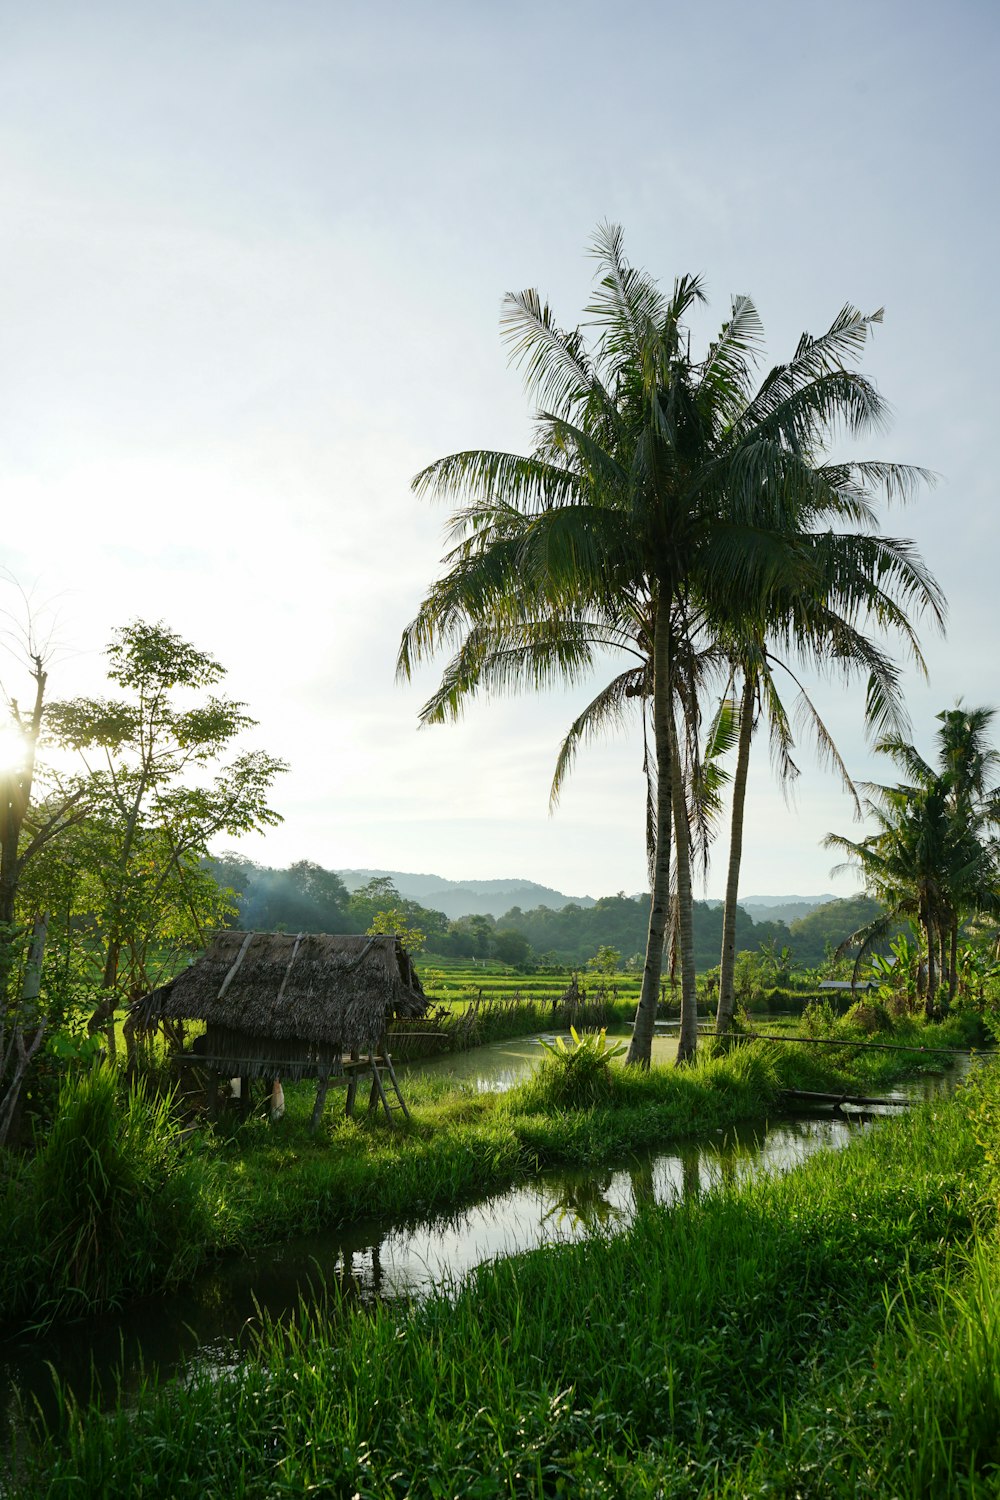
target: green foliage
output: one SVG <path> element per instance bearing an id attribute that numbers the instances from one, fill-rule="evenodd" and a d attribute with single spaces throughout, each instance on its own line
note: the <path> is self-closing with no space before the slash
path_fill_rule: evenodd
<path id="1" fill-rule="evenodd" d="M 915 1009 L 918 997 L 918 978 L 920 959 L 919 948 L 902 932 L 889 943 L 890 955 L 872 953 L 870 967 L 871 977 L 879 983 L 878 997 L 881 1002 L 909 1012 Z"/>
<path id="2" fill-rule="evenodd" d="M 547 1099 L 558 1108 L 588 1108 L 608 1100 L 612 1091 L 611 1060 L 627 1052 L 627 1044 L 608 1042 L 605 1030 L 580 1034 L 571 1026 L 572 1045 L 568 1046 L 560 1036 L 552 1042 L 543 1039 L 542 1044 L 549 1054 L 536 1075 L 538 1097 Z"/>
<path id="3" fill-rule="evenodd" d="M 837 1013 L 828 999 L 810 1001 L 803 1011 L 801 1020 L 802 1032 L 811 1037 L 830 1037 L 836 1029 L 838 1021 Z"/>
<path id="4" fill-rule="evenodd" d="M 368 935 L 395 935 L 410 953 L 417 953 L 422 950 L 425 940 L 425 934 L 419 927 L 408 925 L 407 914 L 394 908 L 389 910 L 376 912 L 366 931 Z"/>
<path id="5" fill-rule="evenodd" d="M 493 934 L 492 946 L 496 957 L 500 962 L 521 968 L 530 964 L 533 956 L 530 943 L 523 935 L 512 928 L 498 926 Z"/>
<path id="6" fill-rule="evenodd" d="M 860 928 L 852 940 L 859 946 L 858 963 L 875 940 L 885 939 L 892 919 L 908 919 L 923 941 L 926 966 L 925 1000 L 927 1013 L 945 1013 L 956 992 L 959 976 L 952 962 L 963 920 L 1000 917 L 1000 845 L 995 834 L 1000 823 L 1000 789 L 993 781 L 1000 767 L 1000 754 L 985 738 L 996 710 L 984 708 L 965 710 L 960 705 L 937 716 L 943 726 L 937 733 L 937 768 L 927 763 L 913 745 L 896 736 L 885 737 L 877 746 L 908 779 L 895 785 L 867 784 L 867 812 L 877 831 L 859 842 L 831 834 L 824 842 L 842 851 L 861 871 L 869 891 L 881 900 L 886 912 Z"/>
<path id="7" fill-rule="evenodd" d="M 296 861 L 285 870 L 262 866 L 237 853 L 230 851 L 220 856 L 209 856 L 202 863 L 221 888 L 230 888 L 234 893 L 238 924 L 243 930 L 342 933 L 362 931 L 368 922 L 359 922 L 349 913 L 347 888 L 336 873 L 308 860 Z"/>
<path id="8" fill-rule="evenodd" d="M 868 1036 L 891 1036 L 895 1030 L 893 1019 L 880 1000 L 860 999 L 849 1008 L 839 1024 L 842 1029 L 851 1028 L 859 1031 Z"/>
<path id="9" fill-rule="evenodd" d="M 1000 1410 L 997 1380 L 1000 1327 L 994 1215 L 983 1204 L 984 1168 L 973 1097 L 889 1122 L 840 1154 L 822 1153 L 789 1175 L 728 1184 L 668 1210 L 646 1204 L 627 1230 L 491 1262 L 463 1283 L 408 1307 L 379 1306 L 358 1316 L 335 1293 L 289 1323 L 264 1319 L 251 1361 L 232 1377 L 210 1370 L 164 1390 L 148 1385 L 126 1412 L 73 1407 L 27 1455 L 11 1494 L 45 1500 L 70 1493 L 128 1493 L 182 1500 L 218 1493 L 468 1496 L 708 1497 L 762 1495 L 853 1497 L 990 1494 Z M 960 1247 L 972 1242 L 971 1277 Z M 641 1203 L 645 1190 L 639 1172 L 633 1188 Z"/>
<path id="10" fill-rule="evenodd" d="M 617 974 L 621 970 L 622 960 L 621 952 L 616 948 L 608 945 L 601 945 L 595 954 L 587 962 L 588 969 L 606 980 Z"/>
<path id="11" fill-rule="evenodd" d="M 590 908 L 571 903 L 558 910 L 543 906 L 527 910 L 513 909 L 498 920 L 496 928 L 518 932 L 536 953 L 550 956 L 569 967 L 587 966 L 603 946 L 637 957 L 636 967 L 640 973 L 649 920 L 649 895 L 632 898 L 621 893 L 599 898 Z M 718 963 L 722 937 L 722 907 L 696 901 L 693 916 L 696 965 L 701 969 Z M 741 907 L 737 913 L 737 949 L 756 948 L 760 940 L 760 928 Z M 442 947 L 436 939 L 428 943 L 433 952 L 458 952 L 447 943 Z M 449 933 L 457 937 L 472 919 L 450 924 Z M 481 951 L 469 945 L 467 955 Z M 781 928 L 786 941 L 788 929 Z"/>
<path id="12" fill-rule="evenodd" d="M 122 1097 L 116 1072 L 105 1065 L 68 1078 L 62 1086 L 56 1116 L 20 1186 L 31 1209 L 19 1219 L 19 1243 L 8 1243 L 1 1307 L 6 1318 L 31 1308 L 35 1317 L 76 1316 L 146 1290 L 183 1279 L 203 1258 L 217 1204 L 215 1177 L 207 1158 L 191 1153 L 170 1097 L 157 1098 L 136 1087 Z"/>
<path id="13" fill-rule="evenodd" d="M 794 920 L 789 927 L 790 938 L 796 955 L 802 964 L 808 965 L 821 963 L 829 948 L 835 949 L 855 931 L 880 916 L 882 909 L 878 901 L 867 895 L 857 895 L 828 902 L 815 908 L 805 916 Z"/>
<path id="14" fill-rule="evenodd" d="M 231 912 L 230 900 L 202 865 L 209 841 L 225 833 L 234 836 L 276 825 L 281 819 L 268 802 L 271 785 L 285 764 L 262 751 L 237 750 L 234 743 L 255 723 L 241 703 L 221 698 L 211 691 L 225 673 L 220 663 L 160 624 L 136 621 L 116 631 L 108 648 L 108 678 L 126 694 L 120 698 L 80 698 L 48 705 L 46 733 L 65 748 L 76 750 L 88 774 L 88 817 L 74 832 L 73 866 L 79 877 L 69 920 L 90 925 L 104 949 L 99 984 L 105 990 L 143 991 L 155 982 L 146 965 L 152 949 L 186 942 L 196 944 Z M 59 906 L 67 907 L 67 891 L 58 889 Z"/>

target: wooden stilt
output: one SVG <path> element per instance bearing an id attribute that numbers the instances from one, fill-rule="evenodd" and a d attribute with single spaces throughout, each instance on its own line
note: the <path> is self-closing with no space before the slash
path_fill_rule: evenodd
<path id="1" fill-rule="evenodd" d="M 392 1088 L 395 1094 L 398 1104 L 392 1107 L 401 1109 L 407 1121 L 411 1119 L 410 1113 L 405 1103 L 393 1068 L 391 1056 L 387 1053 L 385 1060 L 388 1073 Z"/>
<path id="2" fill-rule="evenodd" d="M 347 1095 L 345 1107 L 345 1115 L 350 1118 L 353 1113 L 357 1090 L 358 1072 L 356 1068 L 351 1068 L 349 1075 L 347 1089 Z M 359 1052 L 356 1048 L 351 1051 L 350 1058 L 351 1062 L 356 1064 L 359 1060 Z"/>
<path id="3" fill-rule="evenodd" d="M 371 1060 L 372 1076 L 372 1082 L 369 1096 L 368 1107 L 368 1113 L 377 1108 L 380 1101 L 380 1096 L 384 1097 L 378 1072 L 376 1057 L 373 1055 Z"/>
<path id="4" fill-rule="evenodd" d="M 315 1133 L 320 1122 L 329 1086 L 329 1070 L 324 1070 L 319 1075 L 319 1079 L 316 1098 L 313 1109 L 309 1128 L 311 1133 Z"/>

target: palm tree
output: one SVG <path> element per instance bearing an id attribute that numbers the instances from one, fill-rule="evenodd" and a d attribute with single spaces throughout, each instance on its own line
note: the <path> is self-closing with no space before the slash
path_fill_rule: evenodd
<path id="1" fill-rule="evenodd" d="M 996 711 L 985 707 L 965 711 L 959 702 L 954 709 L 944 711 L 937 717 L 942 726 L 937 735 L 939 761 L 950 785 L 952 814 L 958 826 L 967 830 L 976 843 L 971 863 L 964 868 L 962 879 L 967 889 L 960 893 L 949 934 L 949 1002 L 954 1000 L 958 980 L 957 947 L 960 910 L 967 914 L 989 916 L 998 914 L 997 868 L 999 854 L 995 832 L 1000 826 L 1000 788 L 992 782 L 1000 770 L 1000 752 L 986 743 L 985 737 Z"/>
<path id="2" fill-rule="evenodd" d="M 711 649 L 719 621 L 768 618 L 777 591 L 814 598 L 833 582 L 851 609 L 864 571 L 906 591 L 906 545 L 875 535 L 872 496 L 879 489 L 903 496 L 920 476 L 912 469 L 878 463 L 817 464 L 820 437 L 834 420 L 858 434 L 883 420 L 884 407 L 869 382 L 846 366 L 878 319 L 846 307 L 820 339 L 803 336 L 791 363 L 774 368 L 756 390 L 752 374 L 762 329 L 750 298 L 735 298 L 729 320 L 702 360 L 693 360 L 684 320 L 703 294 L 698 278 L 679 277 L 670 296 L 624 260 L 620 230 L 606 225 L 593 242 L 600 278 L 589 312 L 598 333 L 590 349 L 580 331 L 563 332 L 534 290 L 506 297 L 502 322 L 513 354 L 537 403 L 537 446 L 528 456 L 484 451 L 458 452 L 427 467 L 414 481 L 415 489 L 459 500 L 446 567 L 403 636 L 398 664 L 401 675 L 445 645 L 456 650 L 422 716 L 427 721 L 454 716 L 470 693 L 580 680 L 592 670 L 596 652 L 610 646 L 631 652 L 632 664 L 594 702 L 572 745 L 593 725 L 619 717 L 631 696 L 649 706 L 653 746 L 651 909 L 643 981 L 629 1061 L 648 1064 L 668 917 L 673 847 L 682 971 L 681 1060 L 695 1052 L 695 1027 L 689 808 L 684 786 L 683 749 L 698 742 L 697 674 L 691 666 Z M 854 536 L 854 568 L 845 567 L 829 528 L 846 521 L 869 529 Z"/>
<path id="3" fill-rule="evenodd" d="M 960 705 L 938 715 L 938 770 L 927 763 L 914 746 L 898 737 L 885 737 L 878 745 L 910 779 L 894 786 L 867 783 L 868 807 L 878 831 L 860 842 L 829 834 L 826 846 L 842 850 L 861 870 L 868 888 L 883 903 L 884 913 L 852 936 L 843 947 L 858 945 L 854 974 L 873 945 L 886 935 L 894 921 L 907 917 L 922 936 L 925 949 L 925 1014 L 932 1017 L 946 986 L 948 1004 L 953 999 L 957 982 L 957 946 L 960 923 L 971 916 L 1000 914 L 1000 848 L 994 831 L 1000 822 L 1000 789 L 991 784 L 991 777 L 1000 767 L 1000 754 L 984 738 L 995 713 L 990 709 L 963 710 Z"/>
<path id="4" fill-rule="evenodd" d="M 859 795 L 834 741 L 787 655 L 792 654 L 826 676 L 836 672 L 846 684 L 859 672 L 867 676 L 866 722 L 870 732 L 903 731 L 907 723 L 897 667 L 858 624 L 875 622 L 881 635 L 892 629 L 899 633 L 921 672 L 926 669 L 909 614 L 929 611 L 939 625 L 943 617 L 943 598 L 931 574 L 907 545 L 885 538 L 885 555 L 892 558 L 893 576 L 887 581 L 884 568 L 871 569 L 871 559 L 858 549 L 858 536 L 836 536 L 800 538 L 800 546 L 818 543 L 816 560 L 825 586 L 770 599 L 771 620 L 745 624 L 730 648 L 731 668 L 730 688 L 742 673 L 737 762 L 733 777 L 733 798 L 716 1031 L 721 1037 L 732 1027 L 734 1008 L 735 928 L 745 794 L 752 738 L 759 718 L 765 713 L 770 723 L 772 760 L 784 786 L 800 774 L 792 756 L 794 741 L 789 715 L 779 694 L 778 672 L 792 682 L 797 696 L 797 712 L 812 733 L 821 759 L 837 772 L 861 816 Z"/>
<path id="5" fill-rule="evenodd" d="M 925 789 L 908 786 L 870 786 L 866 812 L 876 821 L 877 832 L 860 842 L 828 834 L 825 845 L 842 850 L 861 870 L 866 887 L 883 905 L 883 913 L 848 938 L 838 951 L 858 946 L 853 976 L 856 981 L 863 960 L 874 945 L 886 938 L 899 920 L 909 920 L 926 942 L 926 1011 L 929 1018 L 934 1014 L 938 985 L 939 932 L 949 913 L 947 872 L 949 828 L 945 788 L 938 778 Z"/>

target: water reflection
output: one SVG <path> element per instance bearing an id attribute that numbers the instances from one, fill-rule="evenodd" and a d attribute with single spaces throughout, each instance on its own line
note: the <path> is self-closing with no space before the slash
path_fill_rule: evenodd
<path id="1" fill-rule="evenodd" d="M 470 1088 L 479 1093 L 505 1091 L 526 1077 L 546 1056 L 540 1035 L 489 1044 L 437 1058 L 397 1064 L 396 1071 L 400 1076 L 439 1077 Z M 652 1061 L 657 1064 L 670 1064 L 675 1062 L 678 1042 L 676 1034 L 656 1034 L 652 1046 Z M 551 1041 L 558 1035 L 569 1044 L 570 1032 L 544 1033 L 545 1039 Z M 621 1039 L 629 1034 L 621 1032 Z"/>
<path id="2" fill-rule="evenodd" d="M 278 1319 L 289 1316 L 299 1302 L 336 1291 L 348 1305 L 418 1298 L 442 1283 L 454 1284 L 479 1263 L 499 1255 L 621 1227 L 644 1205 L 672 1203 L 761 1172 L 788 1170 L 824 1146 L 841 1147 L 862 1125 L 826 1113 L 773 1125 L 738 1127 L 705 1143 L 650 1154 L 621 1166 L 552 1172 L 459 1212 L 390 1227 L 374 1221 L 300 1238 L 212 1268 L 184 1292 L 131 1305 L 126 1311 L 0 1345 L 0 1407 L 7 1426 L 23 1403 L 53 1413 L 55 1404 L 50 1369 L 81 1397 L 94 1389 L 114 1404 L 136 1390 L 146 1371 L 167 1375 L 198 1367 L 225 1369 L 240 1361 L 261 1310 Z M 924 1078 L 907 1090 L 921 1098 L 952 1090 L 954 1078 Z"/>

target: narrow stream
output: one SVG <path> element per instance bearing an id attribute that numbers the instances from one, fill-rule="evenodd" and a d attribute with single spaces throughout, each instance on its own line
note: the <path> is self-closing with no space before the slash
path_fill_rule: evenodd
<path id="1" fill-rule="evenodd" d="M 123 1311 L 0 1344 L 0 1422 L 6 1431 L 26 1406 L 54 1409 L 52 1373 L 83 1398 L 94 1388 L 115 1403 L 136 1389 L 145 1374 L 173 1375 L 200 1365 L 222 1370 L 238 1363 L 259 1309 L 279 1318 L 326 1285 L 338 1285 L 350 1300 L 366 1303 L 416 1298 L 496 1255 L 582 1237 L 594 1227 L 624 1225 L 643 1202 L 670 1204 L 719 1184 L 764 1171 L 790 1169 L 821 1148 L 844 1146 L 864 1124 L 825 1112 L 772 1124 L 740 1127 L 704 1142 L 653 1152 L 619 1167 L 549 1171 L 525 1184 L 454 1213 L 394 1224 L 372 1220 L 291 1240 L 209 1269 L 183 1291 L 137 1302 Z M 505 1088 L 534 1064 L 541 1049 L 531 1040 L 490 1046 L 420 1067 L 458 1074 L 478 1089 Z M 910 1102 L 952 1091 L 969 1063 L 962 1057 L 947 1075 L 927 1076 L 892 1091 L 891 1097 Z M 674 1049 L 677 1042 L 665 1038 L 656 1050 Z"/>

